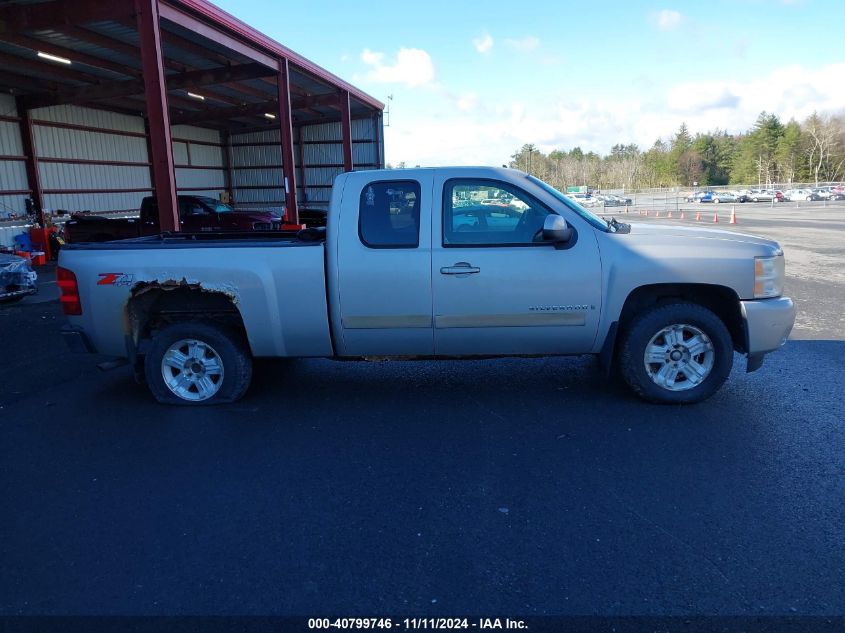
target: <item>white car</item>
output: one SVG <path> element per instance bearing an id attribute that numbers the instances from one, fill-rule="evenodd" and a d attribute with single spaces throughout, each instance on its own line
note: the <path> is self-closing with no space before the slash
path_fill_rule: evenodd
<path id="1" fill-rule="evenodd" d="M 806 201 L 819 200 L 820 198 L 818 194 L 813 192 L 811 189 L 806 189 L 801 188 L 797 189 L 789 190 L 785 193 L 785 198 L 790 201 Z"/>

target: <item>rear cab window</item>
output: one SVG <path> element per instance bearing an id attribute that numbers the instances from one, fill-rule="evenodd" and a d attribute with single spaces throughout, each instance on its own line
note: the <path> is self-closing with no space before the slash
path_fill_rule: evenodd
<path id="1" fill-rule="evenodd" d="M 419 182 L 412 180 L 398 180 L 394 181 L 375 181 L 365 185 L 360 195 L 358 220 L 359 238 L 363 245 L 369 248 L 418 248 L 420 229 L 420 202 L 421 188 Z"/>

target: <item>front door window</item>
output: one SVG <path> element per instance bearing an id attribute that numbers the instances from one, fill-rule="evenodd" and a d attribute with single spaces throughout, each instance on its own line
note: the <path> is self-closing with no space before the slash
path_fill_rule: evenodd
<path id="1" fill-rule="evenodd" d="M 528 194 L 508 184 L 496 181 L 459 179 L 448 181 L 444 189 L 444 201 L 443 246 L 510 246 L 543 243 L 542 230 L 545 219 L 552 211 Z"/>

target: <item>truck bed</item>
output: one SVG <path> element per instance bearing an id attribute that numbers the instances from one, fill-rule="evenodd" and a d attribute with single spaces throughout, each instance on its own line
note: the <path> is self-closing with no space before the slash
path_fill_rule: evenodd
<path id="1" fill-rule="evenodd" d="M 70 244 L 62 249 L 60 265 L 75 272 L 81 297 L 82 315 L 69 317 L 71 324 L 85 333 L 98 352 L 116 356 L 126 356 L 127 306 L 137 292 L 156 286 L 163 289 L 186 288 L 224 295 L 242 315 L 253 356 L 329 356 L 333 354 L 326 300 L 325 252 L 320 229 L 296 232 L 203 233 L 171 233 L 105 243 Z"/>

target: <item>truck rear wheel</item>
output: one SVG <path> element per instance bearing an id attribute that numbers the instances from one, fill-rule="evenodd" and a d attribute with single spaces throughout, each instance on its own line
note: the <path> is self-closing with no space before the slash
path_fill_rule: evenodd
<path id="1" fill-rule="evenodd" d="M 730 334 L 722 321 L 711 311 L 700 305 L 687 302 L 674 302 L 653 307 L 635 318 L 623 335 L 620 350 L 619 364 L 624 381 L 644 400 L 661 403 L 688 404 L 702 401 L 714 394 L 722 385 L 731 371 L 733 360 L 733 347 Z"/>
<path id="2" fill-rule="evenodd" d="M 252 358 L 242 338 L 235 332 L 212 324 L 199 322 L 185 322 L 169 325 L 156 333 L 144 361 L 145 376 L 149 389 L 158 402 L 165 404 L 188 405 L 210 405 L 234 402 L 243 396 L 250 384 L 252 373 Z"/>

